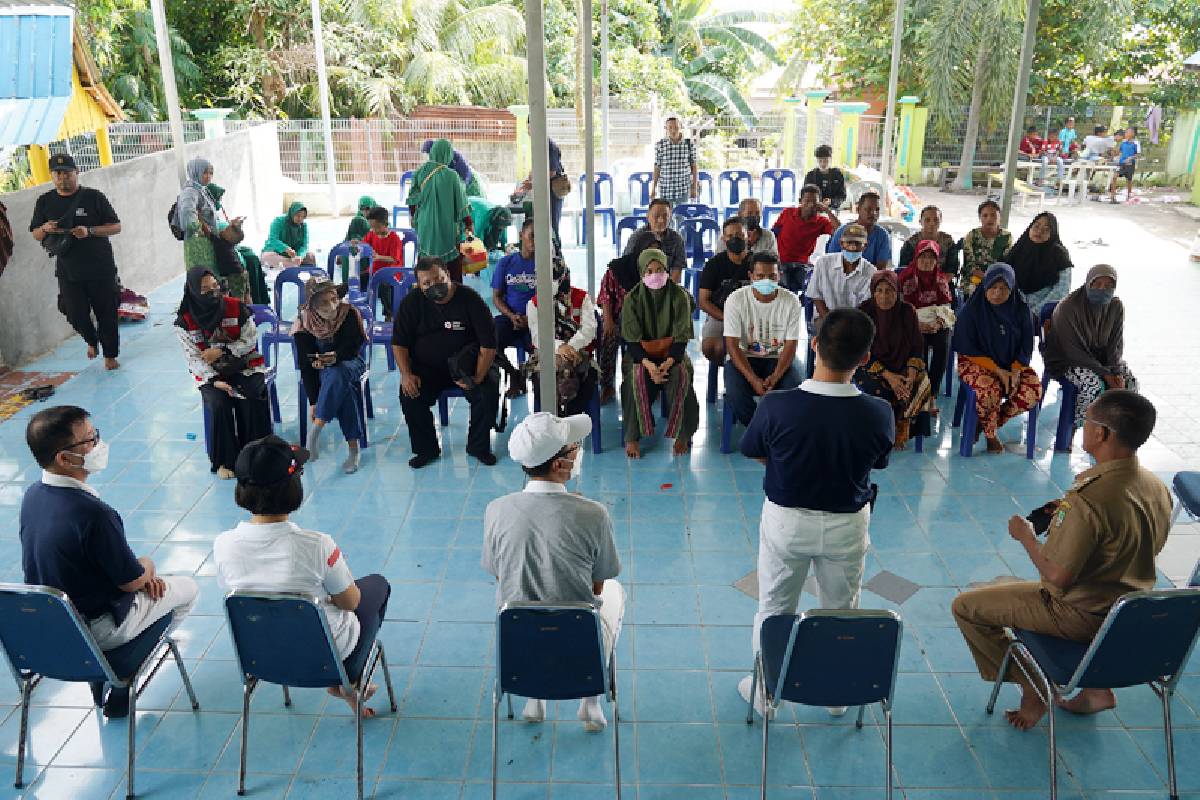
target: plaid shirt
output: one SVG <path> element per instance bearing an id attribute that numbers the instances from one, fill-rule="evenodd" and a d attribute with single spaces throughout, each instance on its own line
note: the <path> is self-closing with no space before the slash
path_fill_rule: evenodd
<path id="1" fill-rule="evenodd" d="M 695 143 L 690 139 L 685 138 L 678 143 L 673 142 L 668 138 L 664 138 L 655 143 L 655 167 L 659 170 L 658 196 L 671 199 L 687 198 L 690 192 L 691 182 L 691 166 L 696 163 L 696 152 Z"/>

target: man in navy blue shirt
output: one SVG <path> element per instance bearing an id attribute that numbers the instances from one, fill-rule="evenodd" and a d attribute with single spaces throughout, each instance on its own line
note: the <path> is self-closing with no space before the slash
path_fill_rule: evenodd
<path id="1" fill-rule="evenodd" d="M 894 415 L 885 400 L 860 393 L 851 381 L 856 368 L 867 363 L 875 329 L 872 320 L 860 310 L 843 308 L 829 311 L 812 345 L 815 358 L 814 376 L 795 389 L 771 392 L 763 396 L 741 442 L 742 454 L 766 464 L 758 562 L 759 604 L 753 627 L 753 649 L 757 654 L 762 621 L 775 614 L 795 614 L 810 566 L 816 575 L 821 608 L 856 608 L 869 538 L 870 505 L 874 496 L 870 470 L 886 468 L 895 437 Z M 749 702 L 752 679 L 747 675 L 739 684 L 739 693 Z M 842 707 L 829 709 L 836 716 L 845 712 Z M 755 697 L 755 707 L 761 710 L 761 700 Z"/>
<path id="2" fill-rule="evenodd" d="M 880 270 L 890 269 L 893 261 L 891 235 L 888 231 L 877 224 L 880 217 L 880 196 L 874 192 L 866 192 L 861 195 L 857 204 L 858 217 L 855 222 L 866 230 L 868 239 L 861 257 Z M 825 249 L 827 253 L 841 252 L 841 237 L 848 224 L 853 223 L 847 223 L 838 228 L 834 233 Z"/>
<path id="3" fill-rule="evenodd" d="M 169 613 L 174 613 L 173 627 L 177 626 L 193 606 L 199 589 L 193 579 L 181 576 L 161 577 L 148 557 L 136 558 L 128 545 L 119 513 L 100 499 L 95 489 L 87 484 L 88 476 L 106 467 L 109 449 L 83 408 L 59 405 L 39 412 L 28 422 L 26 442 L 43 471 L 41 479 L 27 489 L 20 510 L 20 535 L 24 580 L 29 584 L 50 586 L 66 593 L 85 621 L 101 650 L 110 650 L 130 641 Z M 105 705 L 106 717 L 126 716 L 128 709 L 128 690 L 112 690 Z M 93 686 L 93 695 L 99 704 L 103 686 Z"/>
<path id="4" fill-rule="evenodd" d="M 498 353 L 504 353 L 509 347 L 519 346 L 529 353 L 532 349 L 526 306 L 536 293 L 536 268 L 534 258 L 534 225 L 532 217 L 527 217 L 521 228 L 519 250 L 505 256 L 497 263 L 492 279 L 493 299 L 495 307 L 500 313 L 494 317 L 495 322 Z M 514 386 L 523 391 L 524 379 L 518 375 Z"/>

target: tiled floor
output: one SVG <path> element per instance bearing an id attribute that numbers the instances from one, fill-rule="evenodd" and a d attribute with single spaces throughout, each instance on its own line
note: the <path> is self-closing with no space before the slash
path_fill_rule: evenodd
<path id="1" fill-rule="evenodd" d="M 748 667 L 752 600 L 732 585 L 754 568 L 761 467 L 717 450 L 719 417 L 710 405 L 692 456 L 674 461 L 660 442 L 640 462 L 627 462 L 619 448 L 616 408 L 605 408 L 605 453 L 586 459 L 582 490 L 608 504 L 615 521 L 629 603 L 618 651 L 624 796 L 641 800 L 742 800 L 756 796 L 761 728 L 747 728 L 735 686 Z M 373 441 L 358 475 L 345 477 L 330 454 L 306 470 L 307 501 L 297 520 L 335 536 L 357 574 L 381 570 L 395 590 L 382 632 L 401 707 L 366 724 L 367 788 L 378 797 L 435 800 L 488 797 L 493 586 L 479 567 L 482 513 L 490 499 L 522 485 L 521 472 L 507 459 L 489 470 L 464 456 L 465 408 L 453 409 L 446 459 L 416 474 L 407 468 L 407 437 L 396 401 L 397 376 L 375 371 Z M 1057 404 L 1044 413 L 1038 457 L 957 457 L 946 406 L 941 429 L 922 455 L 903 453 L 877 479 L 883 490 L 872 526 L 867 579 L 888 572 L 918 587 L 899 606 L 866 589 L 863 606 L 897 608 L 906 620 L 896 707 L 896 778 L 908 800 L 1046 797 L 1046 730 L 1018 734 L 982 711 L 987 694 L 949 617 L 948 603 L 963 586 L 1005 575 L 1033 576 L 1028 560 L 1005 534 L 1004 519 L 1060 494 L 1086 459 L 1047 453 Z M 157 798 L 232 797 L 235 793 L 241 688 L 209 556 L 212 539 L 243 516 L 232 502 L 232 485 L 211 478 L 204 458 L 199 403 L 169 331 L 178 286 L 153 293 L 151 320 L 126 330 L 122 369 L 113 375 L 85 362 L 75 340 L 27 368 L 45 371 L 81 370 L 51 401 L 85 405 L 113 448 L 109 469 L 96 477 L 102 495 L 123 514 L 134 549 L 155 559 L 161 571 L 196 575 L 202 587 L 199 605 L 178 634 L 203 710 L 190 712 L 175 670 L 163 669 L 139 703 L 138 793 Z M 1198 271 L 1177 255 L 1152 276 L 1131 274 L 1120 290 L 1130 305 L 1130 361 L 1162 413 L 1159 435 L 1145 450 L 1145 461 L 1164 475 L 1199 461 L 1195 370 L 1180 375 L 1176 363 L 1197 355 L 1186 309 L 1200 288 Z M 275 687 L 264 687 L 254 698 L 249 785 L 251 798 L 346 798 L 354 796 L 353 722 L 345 707 L 316 690 L 296 690 L 290 711 Z M 35 693 L 27 791 L 8 796 L 86 799 L 124 795 L 125 724 L 107 723 L 90 705 L 86 688 L 48 682 Z M 1146 689 L 1120 692 L 1119 708 L 1090 719 L 1061 719 L 1061 797 L 1164 797 L 1165 765 L 1156 700 Z M 785 709 L 772 731 L 771 797 L 845 800 L 883 796 L 883 739 L 875 712 L 862 731 L 817 709 Z M 570 703 L 558 703 L 546 724 L 502 723 L 501 797 L 580 800 L 612 797 L 611 739 L 583 733 Z M 0 427 L 0 579 L 20 580 L 17 510 L 24 486 L 37 475 L 23 443 L 23 425 L 37 403 Z M 1200 799 L 1200 665 L 1197 658 L 1174 707 L 1181 788 Z M 1167 577 L 1182 578 L 1200 551 L 1200 529 L 1177 526 L 1160 566 Z M 15 686 L 0 680 L 0 770 L 13 768 L 17 733 Z M 295 379 L 281 381 L 286 435 L 295 436 Z M 1165 279 L 1179 290 L 1165 295 L 1157 289 Z M 1004 433 L 1016 442 L 1019 422 Z"/>

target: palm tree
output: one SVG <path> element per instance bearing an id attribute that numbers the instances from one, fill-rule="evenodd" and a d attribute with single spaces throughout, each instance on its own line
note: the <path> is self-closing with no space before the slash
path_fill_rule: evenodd
<path id="1" fill-rule="evenodd" d="M 659 0 L 659 15 L 666 24 L 660 54 L 670 56 L 677 69 L 681 72 L 686 90 L 694 102 L 722 115 L 740 116 L 747 128 L 755 126 L 756 118 L 741 90 L 731 77 L 745 73 L 758 56 L 775 65 L 781 62 L 771 42 L 745 25 L 749 23 L 768 23 L 777 21 L 775 14 L 755 11 L 735 11 L 712 14 L 707 13 L 712 0 Z"/>
<path id="2" fill-rule="evenodd" d="M 109 84 L 115 99 L 132 118 L 139 120 L 160 120 L 166 113 L 166 104 L 159 65 L 153 18 L 149 8 L 130 12 L 119 24 L 126 29 L 120 34 L 116 55 L 115 76 Z M 194 85 L 201 76 L 200 69 L 193 59 L 191 48 L 173 27 L 167 26 L 177 83 L 182 90 Z"/>

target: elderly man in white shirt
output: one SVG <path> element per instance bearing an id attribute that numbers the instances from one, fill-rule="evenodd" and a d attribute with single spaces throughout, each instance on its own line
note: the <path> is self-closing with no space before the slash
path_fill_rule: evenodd
<path id="1" fill-rule="evenodd" d="M 813 261 L 813 270 L 805 293 L 814 305 L 817 318 L 823 318 L 834 308 L 856 308 L 870 297 L 870 281 L 877 268 L 861 256 L 867 242 L 867 231 L 857 223 L 850 223 L 843 230 L 841 241 L 842 250 L 816 257 Z"/>
<path id="2" fill-rule="evenodd" d="M 591 432 L 591 419 L 584 414 L 560 418 L 548 412 L 535 412 L 517 424 L 509 439 L 509 454 L 519 463 L 530 480 L 524 490 L 497 498 L 486 507 L 484 523 L 485 535 L 481 564 L 484 570 L 498 579 L 496 607 L 519 601 L 590 602 L 598 608 L 606 656 L 611 656 L 620 631 L 625 599 L 623 588 L 614 579 L 622 568 L 615 547 L 612 522 L 604 505 L 567 491 L 566 483 L 581 472 L 582 442 Z M 588 732 L 602 731 L 608 723 L 596 697 L 582 699 L 577 715 Z M 530 723 L 545 720 L 545 700 L 528 699 L 522 717 Z"/>
<path id="3" fill-rule="evenodd" d="M 778 258 L 779 254 L 777 241 L 774 232 L 769 228 L 763 228 L 762 223 L 763 210 L 761 201 L 756 198 L 745 198 L 739 203 L 737 216 L 743 221 L 747 234 L 747 250 L 751 255 L 759 253 L 768 253 Z M 725 251 L 725 240 L 719 236 L 714 252 L 719 253 Z"/>

